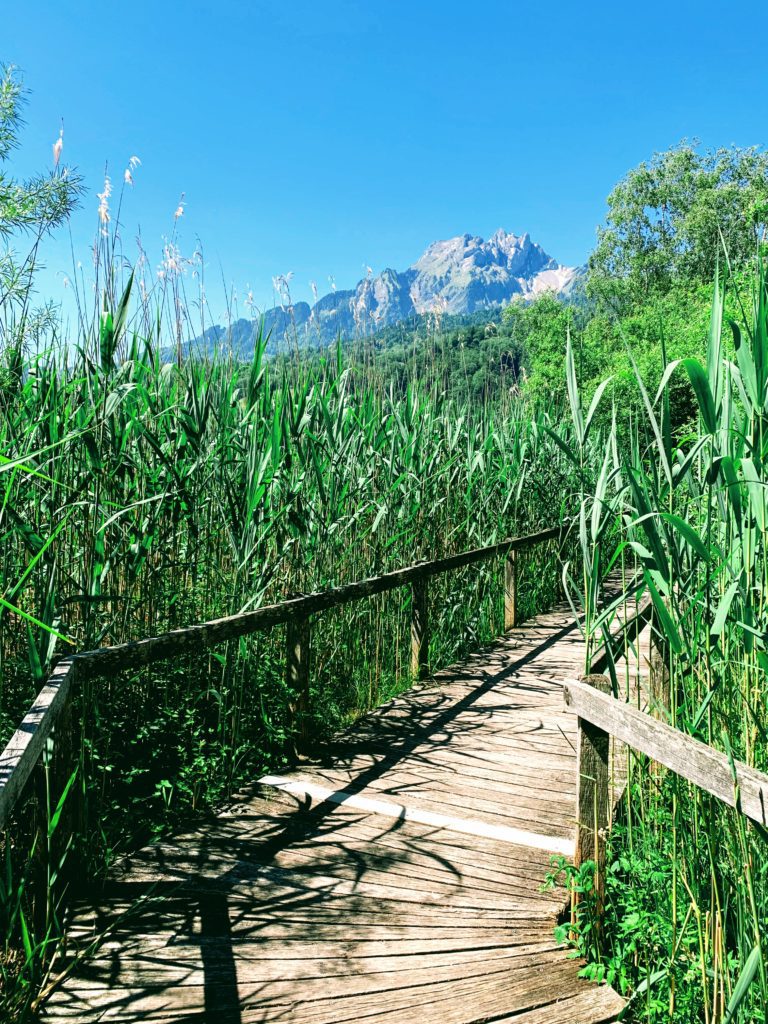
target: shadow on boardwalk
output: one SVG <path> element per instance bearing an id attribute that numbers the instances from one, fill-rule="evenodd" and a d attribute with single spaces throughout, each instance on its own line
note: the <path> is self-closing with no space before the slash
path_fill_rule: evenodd
<path id="1" fill-rule="evenodd" d="M 525 1024 L 573 1024 L 613 1020 L 624 1004 L 614 992 L 578 980 L 578 966 L 554 943 L 553 928 L 564 895 L 540 890 L 553 853 L 572 850 L 575 788 L 574 722 L 562 711 L 561 681 L 579 674 L 583 648 L 566 609 L 536 619 L 486 650 L 382 707 L 335 740 L 318 762 L 244 793 L 227 811 L 191 832 L 151 846 L 126 861 L 110 878 L 97 905 L 82 903 L 70 928 L 74 949 L 112 925 L 96 954 L 77 967 L 48 1004 L 49 1019 L 253 1024 L 266 1021 L 449 1024 L 512 1020 Z M 148 900 L 139 910 L 119 919 L 140 897 Z"/>

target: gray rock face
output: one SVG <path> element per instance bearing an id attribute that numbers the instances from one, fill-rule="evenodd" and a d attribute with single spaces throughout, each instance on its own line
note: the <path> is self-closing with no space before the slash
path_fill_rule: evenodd
<path id="1" fill-rule="evenodd" d="M 354 289 L 331 292 L 319 299 L 311 309 L 304 303 L 297 303 L 290 309 L 279 307 L 264 312 L 264 325 L 273 349 L 295 335 L 301 344 L 326 344 L 340 335 L 345 338 L 365 336 L 414 315 L 436 313 L 462 314 L 505 305 L 518 297 L 528 300 L 545 291 L 567 296 L 582 273 L 581 268 L 562 267 L 525 233 L 519 237 L 499 229 L 488 240 L 467 234 L 432 243 L 414 265 L 401 273 L 391 268 L 361 280 Z M 215 328 L 211 331 L 217 336 L 221 329 Z"/>
<path id="2" fill-rule="evenodd" d="M 519 236 L 499 230 L 488 240 L 467 234 L 432 243 L 414 265 L 404 272 L 388 269 L 375 277 L 369 277 L 360 282 L 349 300 L 349 310 L 336 321 L 346 332 L 365 334 L 413 315 L 435 312 L 458 314 L 505 305 L 517 296 L 532 297 L 546 290 L 565 292 L 579 272 L 574 268 L 562 267 L 526 234 Z"/>
<path id="3" fill-rule="evenodd" d="M 411 292 L 415 311 L 422 313 L 439 306 L 449 313 L 469 313 L 481 308 L 506 304 L 515 296 L 535 291 L 537 277 L 543 270 L 559 270 L 558 264 L 538 245 L 532 242 L 529 235 L 517 236 L 498 230 L 488 241 L 467 234 L 431 244 L 414 266 L 415 278 Z"/>

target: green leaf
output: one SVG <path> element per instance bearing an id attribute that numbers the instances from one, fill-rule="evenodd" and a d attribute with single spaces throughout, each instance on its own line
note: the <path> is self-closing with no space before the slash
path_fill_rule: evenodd
<path id="1" fill-rule="evenodd" d="M 735 579 L 728 587 L 720 601 L 710 630 L 711 635 L 721 635 L 724 630 L 727 618 L 733 599 L 739 588 L 739 579 Z"/>
<path id="2" fill-rule="evenodd" d="M 54 629 L 42 622 L 34 616 L 24 611 L 7 601 L 2 597 L 0 597 L 0 605 L 27 621 L 36 625 L 64 642 L 74 646 L 74 642 Z"/>
<path id="3" fill-rule="evenodd" d="M 740 973 L 723 1017 L 723 1024 L 731 1024 L 735 1017 L 736 1013 L 746 998 L 750 987 L 762 962 L 762 953 L 759 943 L 752 950 Z"/>
<path id="4" fill-rule="evenodd" d="M 669 513 L 661 513 L 661 518 L 670 523 L 676 531 L 680 533 L 692 550 L 704 561 L 710 561 L 710 553 L 699 536 L 690 524 L 675 514 Z"/>
<path id="5" fill-rule="evenodd" d="M 714 399 L 710 388 L 710 384 L 704 369 L 698 361 L 688 357 L 682 361 L 696 396 L 703 423 L 708 433 L 713 434 L 717 429 L 717 416 Z"/>
<path id="6" fill-rule="evenodd" d="M 126 324 L 130 298 L 134 277 L 135 270 L 132 270 L 129 277 L 126 287 L 120 300 L 118 306 L 114 327 L 115 342 L 118 343 L 124 331 Z"/>
<path id="7" fill-rule="evenodd" d="M 755 364 L 749 349 L 744 343 L 740 328 L 735 322 L 731 321 L 732 330 L 737 361 L 743 384 L 752 406 L 753 410 L 759 409 L 761 405 L 760 397 L 758 392 L 757 375 Z"/>
<path id="8" fill-rule="evenodd" d="M 741 461 L 741 471 L 746 483 L 751 507 L 759 530 L 764 532 L 766 528 L 766 484 L 760 477 L 751 458 L 744 457 Z"/>
<path id="9" fill-rule="evenodd" d="M 666 977 L 668 972 L 665 970 L 659 970 L 642 980 L 633 992 L 624 1008 L 618 1016 L 618 1020 L 624 1020 L 626 1014 L 630 1012 L 637 1000 L 660 981 Z"/>
<path id="10" fill-rule="evenodd" d="M 674 653 L 679 655 L 683 653 L 683 645 L 678 631 L 664 600 L 653 583 L 650 573 L 645 571 L 644 576 L 652 601 L 665 635 Z"/>
<path id="11" fill-rule="evenodd" d="M 48 824 L 48 839 L 52 837 L 59 823 L 68 795 L 77 776 L 77 768 L 70 776 L 58 801 L 54 812 Z"/>
<path id="12" fill-rule="evenodd" d="M 577 441 L 580 448 L 583 444 L 585 439 L 585 430 L 578 390 L 570 331 L 568 328 L 566 346 L 566 372 L 568 397 Z"/>
<path id="13" fill-rule="evenodd" d="M 31 936 L 29 931 L 23 909 L 19 907 L 19 918 L 22 936 L 22 940 L 27 963 L 31 963 L 33 959 L 34 953 Z"/>
<path id="14" fill-rule="evenodd" d="M 584 435 L 583 440 L 586 442 L 594 416 L 596 412 L 603 394 L 613 377 L 609 377 L 601 382 L 594 394 L 588 411 L 584 425 Z"/>

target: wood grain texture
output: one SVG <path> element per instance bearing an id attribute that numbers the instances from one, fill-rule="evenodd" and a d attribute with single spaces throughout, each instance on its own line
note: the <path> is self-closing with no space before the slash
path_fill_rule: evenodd
<path id="1" fill-rule="evenodd" d="M 610 821 L 611 808 L 610 799 L 610 741 L 609 734 L 581 716 L 578 720 L 577 761 L 577 830 L 575 846 L 575 866 L 579 867 L 590 860 L 595 866 L 593 881 L 598 923 L 602 916 L 605 893 L 606 839 Z M 580 683 L 604 694 L 610 693 L 611 683 L 607 676 L 597 674 L 583 677 Z"/>
<path id="2" fill-rule="evenodd" d="M 411 676 L 415 679 L 424 679 L 428 672 L 429 652 L 429 581 L 425 578 L 413 582 L 411 590 Z"/>
<path id="3" fill-rule="evenodd" d="M 297 739 L 300 746 L 305 746 L 308 736 L 308 719 L 310 708 L 310 669 L 311 647 L 311 626 L 308 618 L 300 618 L 288 622 L 286 632 L 286 654 L 285 677 L 289 693 L 293 694 L 293 704 L 292 708 L 297 724 Z"/>
<path id="4" fill-rule="evenodd" d="M 511 630 L 518 624 L 517 603 L 517 550 L 510 550 L 505 561 L 504 588 L 504 632 Z"/>
<path id="5" fill-rule="evenodd" d="M 75 672 L 75 659 L 69 658 L 60 662 L 54 670 L 46 684 L 37 696 L 33 705 L 0 755 L 0 829 L 4 828 L 13 808 L 43 751 L 45 744 L 59 717 L 67 709 Z"/>
<path id="6" fill-rule="evenodd" d="M 768 824 L 768 774 L 760 772 L 738 761 L 730 762 L 728 757 L 698 740 L 630 705 L 581 682 L 572 681 L 565 684 L 564 695 L 566 706 L 580 717 L 615 737 L 628 746 L 648 756 L 732 807 L 738 807 L 743 814 L 762 825 Z"/>
<path id="7" fill-rule="evenodd" d="M 464 1024 L 506 1019 L 528 1024 L 599 1024 L 615 1020 L 625 1003 L 612 989 L 578 979 L 579 966 L 554 941 L 554 925 L 566 899 L 564 891 L 541 891 L 553 849 L 573 845 L 576 819 L 576 723 L 563 709 L 563 684 L 584 663 L 581 642 L 568 609 L 560 608 L 511 632 L 498 644 L 412 688 L 337 736 L 318 759 L 275 781 L 246 788 L 215 819 L 139 851 L 115 867 L 98 897 L 81 898 L 69 929 L 70 957 L 109 927 L 95 954 L 78 965 L 45 1007 L 48 1020 L 239 1024 L 280 1021 L 292 1024 Z M 541 837 L 541 846 L 518 842 L 516 830 Z"/>

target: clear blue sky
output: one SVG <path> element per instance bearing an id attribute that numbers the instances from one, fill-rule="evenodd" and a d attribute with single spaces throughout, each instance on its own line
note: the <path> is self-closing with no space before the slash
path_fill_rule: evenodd
<path id="1" fill-rule="evenodd" d="M 325 293 L 331 273 L 340 287 L 352 286 L 368 266 L 405 268 L 430 241 L 465 232 L 487 235 L 500 226 L 517 233 L 527 231 L 562 263 L 581 263 L 591 248 L 610 187 L 634 164 L 685 137 L 698 136 L 705 145 L 765 144 L 768 91 L 764 44 L 768 18 L 763 5 L 750 2 L 732 6 L 652 1 L 642 4 L 415 0 L 305 2 L 301 0 L 187 0 L 183 4 L 143 0 L 3 3 L 0 59 L 20 66 L 31 93 L 22 150 L 12 160 L 18 174 L 49 166 L 52 143 L 64 118 L 64 159 L 84 172 L 90 192 L 73 223 L 74 246 L 85 263 L 96 226 L 96 205 L 106 163 L 118 183 L 130 155 L 143 161 L 122 215 L 127 250 L 139 226 L 149 255 L 158 261 L 181 191 L 187 203 L 179 228 L 183 251 L 203 242 L 210 280 L 223 274 L 242 294 L 247 283 L 260 303 L 270 304 L 272 275 L 294 271 L 294 298 L 310 298 L 310 279 Z M 51 291 L 72 263 L 63 240 L 48 248 L 44 286 Z"/>

